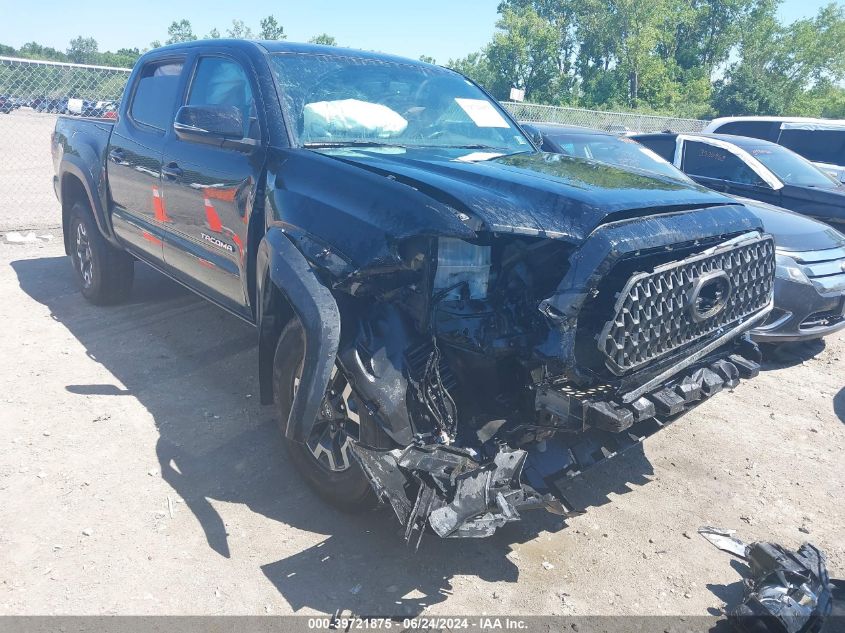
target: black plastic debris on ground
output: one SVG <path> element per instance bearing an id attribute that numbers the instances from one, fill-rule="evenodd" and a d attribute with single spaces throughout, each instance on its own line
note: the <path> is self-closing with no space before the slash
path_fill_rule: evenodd
<path id="1" fill-rule="evenodd" d="M 734 531 L 702 526 L 698 532 L 718 548 L 744 559 L 749 565 L 751 577 L 744 579 L 744 593 L 742 602 L 728 613 L 729 620 L 735 629 L 743 633 L 816 633 L 842 631 L 845 622 L 838 617 L 829 618 L 833 610 L 833 588 L 828 575 L 824 553 L 812 544 L 806 542 L 795 553 L 775 543 L 759 542 L 747 545 L 732 535 Z"/>

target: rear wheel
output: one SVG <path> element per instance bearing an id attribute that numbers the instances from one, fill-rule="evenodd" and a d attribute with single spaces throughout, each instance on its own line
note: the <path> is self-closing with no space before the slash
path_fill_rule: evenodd
<path id="1" fill-rule="evenodd" d="M 278 409 L 278 424 L 292 461 L 301 475 L 317 494 L 330 503 L 345 511 L 363 511 L 377 506 L 377 499 L 364 472 L 352 454 L 351 443 L 359 438 L 359 422 L 355 397 L 348 382 L 336 366 L 311 433 L 304 444 L 289 440 L 284 434 L 294 398 L 302 373 L 305 345 L 304 330 L 297 319 L 292 319 L 284 328 L 279 338 L 274 359 L 274 394 Z"/>
<path id="2" fill-rule="evenodd" d="M 69 225 L 69 249 L 73 268 L 83 296 L 91 302 L 98 305 L 118 303 L 126 299 L 131 291 L 134 277 L 134 261 L 129 254 L 110 245 L 101 235 L 88 208 L 82 202 L 76 202 L 71 209 Z"/>

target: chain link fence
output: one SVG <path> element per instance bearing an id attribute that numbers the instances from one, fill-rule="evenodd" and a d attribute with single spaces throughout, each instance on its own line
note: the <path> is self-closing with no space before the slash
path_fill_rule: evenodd
<path id="1" fill-rule="evenodd" d="M 59 206 L 52 188 L 53 170 L 50 151 L 50 137 L 58 114 L 112 118 L 129 74 L 129 69 L 28 60 L 0 56 L 0 230 L 43 229 L 60 225 Z"/>
<path id="2" fill-rule="evenodd" d="M 616 132 L 641 132 L 639 133 L 670 131 L 680 133 L 696 133 L 701 131 L 709 121 L 703 120 L 631 113 L 603 111 L 517 102 L 502 102 L 502 104 L 517 120 L 526 122 L 551 123 L 582 126 Z"/>
<path id="3" fill-rule="evenodd" d="M 0 231 L 49 228 L 59 226 L 59 209 L 52 187 L 53 170 L 49 146 L 56 117 L 62 115 L 115 118 L 118 103 L 129 75 L 128 69 L 0 57 Z M 504 105 L 519 121 L 563 123 L 616 131 L 656 131 L 697 132 L 703 128 L 707 121 L 625 113 L 600 111 L 505 101 Z"/>

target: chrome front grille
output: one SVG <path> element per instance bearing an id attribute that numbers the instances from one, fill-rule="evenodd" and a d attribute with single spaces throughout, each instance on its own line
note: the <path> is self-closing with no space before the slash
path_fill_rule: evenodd
<path id="1" fill-rule="evenodd" d="M 609 370 L 618 376 L 635 371 L 675 352 L 707 342 L 742 324 L 771 304 L 775 266 L 774 242 L 770 237 L 753 234 L 732 240 L 699 255 L 659 266 L 649 273 L 636 273 L 628 281 L 618 295 L 613 318 L 605 324 L 598 336 L 598 346 Z"/>

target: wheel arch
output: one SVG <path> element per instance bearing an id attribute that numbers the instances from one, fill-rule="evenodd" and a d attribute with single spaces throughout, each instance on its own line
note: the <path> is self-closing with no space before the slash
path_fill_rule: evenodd
<path id="1" fill-rule="evenodd" d="M 61 177 L 59 183 L 59 192 L 62 211 L 62 224 L 66 253 L 69 247 L 67 230 L 69 222 L 71 208 L 76 201 L 83 202 L 91 213 L 102 236 L 112 244 L 118 246 L 113 237 L 106 219 L 104 204 L 98 193 L 98 189 L 91 175 L 80 165 L 66 157 L 62 165 Z"/>
<path id="2" fill-rule="evenodd" d="M 305 353 L 302 375 L 285 428 L 285 434 L 289 439 L 303 443 L 311 431 L 331 376 L 340 343 L 341 321 L 339 308 L 331 292 L 320 280 L 306 259 L 287 237 L 281 228 L 270 227 L 260 242 L 256 259 L 257 326 L 259 333 L 259 376 L 261 403 L 268 404 L 273 403 L 273 365 L 277 342 L 283 327 L 292 318 L 299 319 L 305 334 Z"/>

